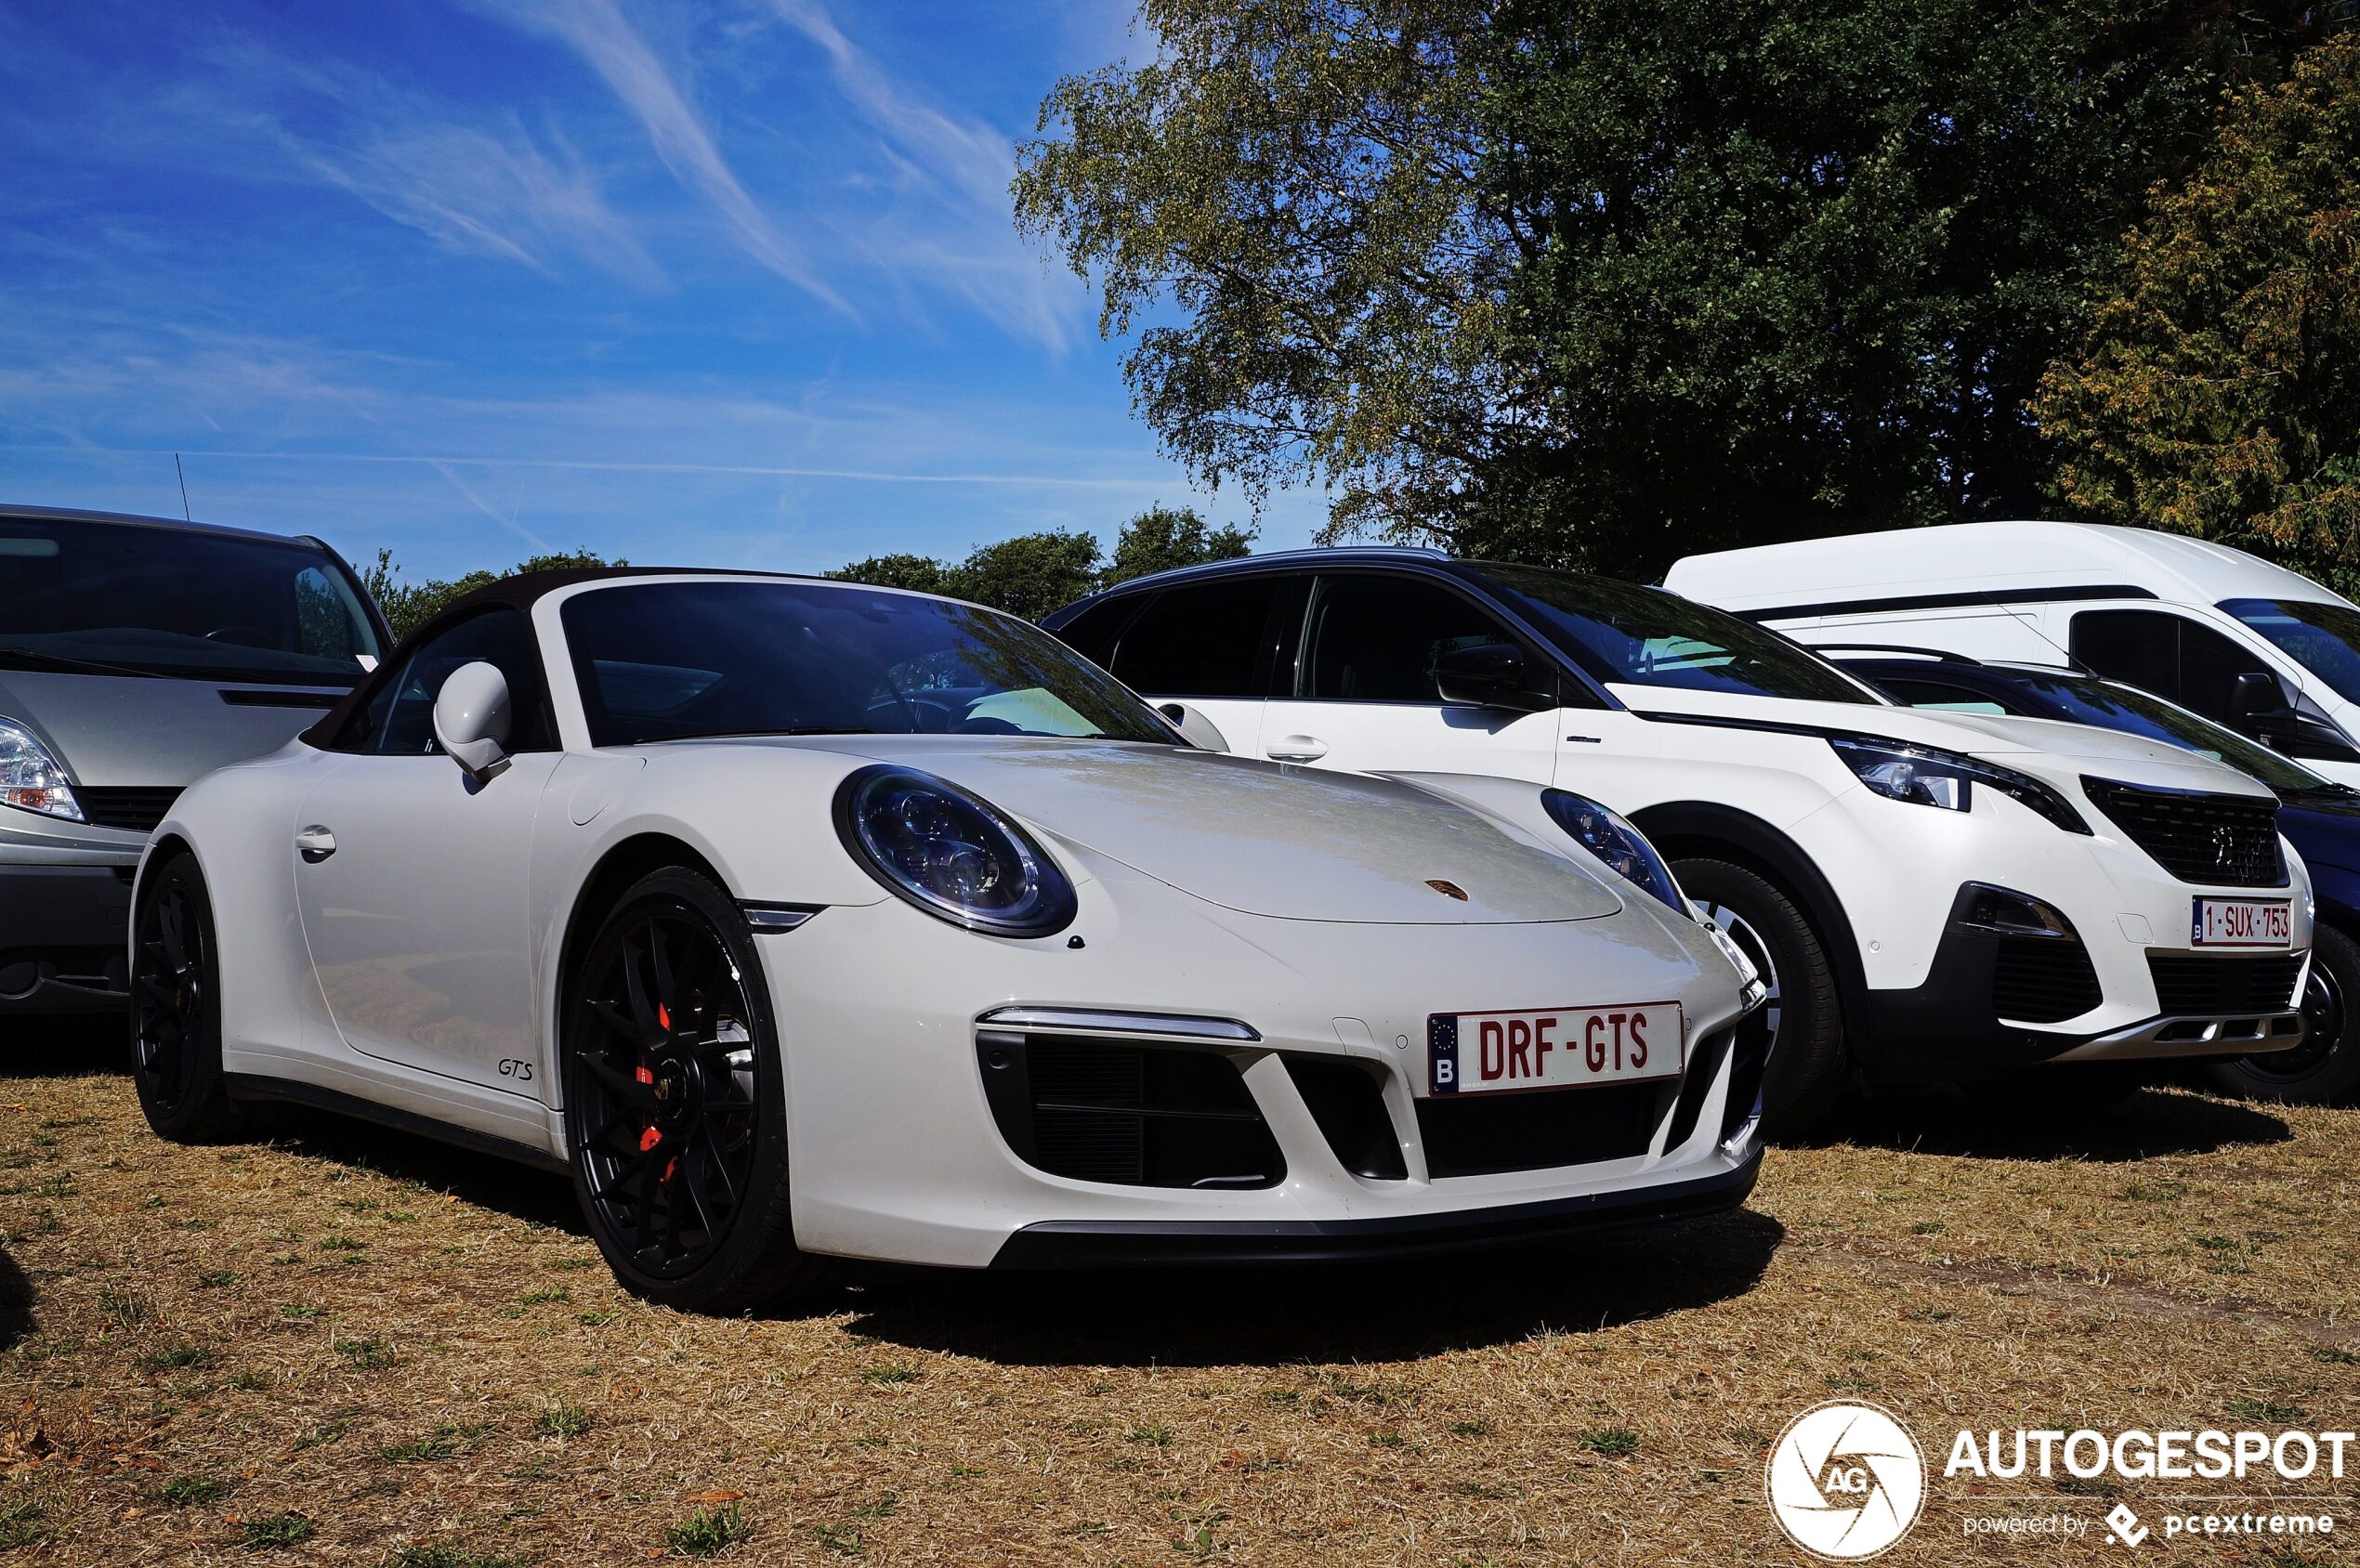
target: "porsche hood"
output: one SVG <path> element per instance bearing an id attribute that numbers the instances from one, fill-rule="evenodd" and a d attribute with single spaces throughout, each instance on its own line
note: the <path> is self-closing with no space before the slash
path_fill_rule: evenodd
<path id="1" fill-rule="evenodd" d="M 850 737 L 820 742 L 826 750 L 931 773 L 967 788 L 1054 840 L 1063 840 L 1213 904 L 1245 913 L 1296 920 L 1383 924 L 1474 924 L 1580 921 L 1615 913 L 1623 904 L 1603 877 L 1462 807 L 1389 780 L 1283 766 L 1220 753 L 1117 743 L 1021 741 L 941 737 Z"/>

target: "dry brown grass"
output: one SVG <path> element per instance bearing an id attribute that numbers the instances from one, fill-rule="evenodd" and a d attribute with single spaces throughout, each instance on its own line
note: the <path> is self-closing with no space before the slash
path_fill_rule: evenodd
<path id="1" fill-rule="evenodd" d="M 0 1080 L 0 1549 L 57 1562 L 625 1563 L 712 1543 L 694 1517 L 734 1508 L 746 1537 L 721 1548 L 722 1562 L 1421 1563 L 1794 1563 L 1760 1499 L 1763 1445 L 1802 1407 L 1854 1391 L 1891 1406 L 1932 1445 L 1960 1426 L 2070 1425 L 2352 1424 L 2360 1417 L 2353 1115 L 2249 1109 L 2183 1092 L 2152 1092 L 2078 1139 L 2004 1100 L 1930 1100 L 1878 1111 L 1830 1147 L 1776 1151 L 1750 1210 L 1717 1222 L 1602 1239 L 1550 1261 L 1525 1257 L 1418 1270 L 1227 1274 L 1184 1279 L 874 1277 L 800 1315 L 704 1321 L 639 1305 L 612 1286 L 557 1181 L 324 1118 L 271 1146 L 183 1150 L 150 1138 L 122 1077 L 87 1073 Z M 2121 1548 L 1960 1539 L 1963 1515 L 2014 1508 L 1935 1479 L 1926 1519 L 1888 1561 L 2114 1561 Z M 2209 1560 L 2299 1568 L 2360 1537 L 2348 1497 L 2335 1545 Z M 2059 1506 L 2095 1517 L 2113 1497 L 2051 1483 Z"/>

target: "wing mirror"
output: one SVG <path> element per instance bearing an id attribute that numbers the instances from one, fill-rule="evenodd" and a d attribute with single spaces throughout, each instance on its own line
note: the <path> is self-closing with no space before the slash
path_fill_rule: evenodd
<path id="1" fill-rule="evenodd" d="M 2229 709 L 2232 720 L 2248 721 L 2266 716 L 2276 716 L 2288 712 L 2284 691 L 2275 677 L 2262 671 L 2246 671 L 2235 676 L 2230 695 Z"/>
<path id="2" fill-rule="evenodd" d="M 438 744 L 475 780 L 486 780 L 506 762 L 511 716 L 510 692 L 503 673 L 490 662 L 475 661 L 458 667 L 445 679 L 433 708 L 433 728 Z"/>
<path id="3" fill-rule="evenodd" d="M 1553 693 L 1536 690 L 1523 650 L 1508 643 L 1491 642 L 1446 649 L 1436 662 L 1436 686 L 1443 701 L 1525 712 L 1542 712 L 1559 705 Z"/>
<path id="4" fill-rule="evenodd" d="M 1199 749 L 1226 752 L 1231 749 L 1225 736 L 1208 717 L 1189 705 L 1179 702 L 1166 702 L 1158 705 L 1158 712 L 1174 725 L 1188 743 Z"/>

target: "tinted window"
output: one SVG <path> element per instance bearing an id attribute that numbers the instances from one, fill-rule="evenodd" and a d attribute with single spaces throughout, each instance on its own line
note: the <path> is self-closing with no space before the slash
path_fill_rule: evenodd
<path id="1" fill-rule="evenodd" d="M 2348 700 L 2360 701 L 2360 612 L 2347 606 L 2322 602 L 2252 600 L 2226 600 L 2219 608 L 2258 632 Z"/>
<path id="2" fill-rule="evenodd" d="M 1259 698 L 1268 694 L 1265 630 L 1281 584 L 1278 577 L 1259 576 L 1226 580 L 1163 590 L 1121 635 L 1110 669 L 1134 690 L 1161 697 Z"/>
<path id="3" fill-rule="evenodd" d="M 712 736 L 766 734 L 1014 734 L 1175 743 L 1174 734 L 1150 710 L 1047 633 L 1009 615 L 943 600 L 851 586 L 727 581 L 627 583 L 584 592 L 566 600 L 560 611 L 594 745 L 606 746 Z"/>
<path id="4" fill-rule="evenodd" d="M 0 666 L 72 669 L 78 664 L 112 667 L 151 675 L 334 686 L 356 683 L 382 652 L 362 602 L 341 568 L 309 545 L 155 527 L 74 519 L 0 518 Z"/>
<path id="5" fill-rule="evenodd" d="M 1147 595 L 1134 595 L 1099 602 L 1055 629 L 1055 634 L 1082 655 L 1102 667 L 1111 668 L 1115 640 L 1139 610 Z"/>
<path id="6" fill-rule="evenodd" d="M 1313 603 L 1306 641 L 1304 695 L 1317 699 L 1401 703 L 1439 703 L 1436 661 L 1449 648 L 1515 640 L 1508 630 L 1468 598 L 1432 581 L 1407 577 L 1371 574 L 1323 577 Z"/>
<path id="7" fill-rule="evenodd" d="M 2076 660 L 2097 674 L 2151 691 L 2216 721 L 2227 721 L 2236 676 L 2247 672 L 2270 673 L 2260 659 L 2230 638 L 2183 617 L 2157 611 L 2110 610 L 2078 612 L 2073 619 L 2068 644 Z"/>
<path id="8" fill-rule="evenodd" d="M 1574 661 L 1601 681 L 1852 703 L 1876 703 L 1877 696 L 1836 668 L 1779 635 L 1730 614 L 1659 589 L 1585 575 L 1523 567 L 1486 565 L 1480 572 L 1513 607 L 1543 629 Z"/>
<path id="9" fill-rule="evenodd" d="M 335 748 L 381 754 L 439 754 L 431 722 L 434 704 L 451 673 L 470 662 L 488 661 L 500 670 L 509 687 L 512 718 L 507 751 L 518 752 L 552 750 L 555 745 L 543 675 L 532 633 L 522 612 L 499 608 L 483 612 L 439 633 L 406 655 L 398 669 L 348 720 Z"/>
<path id="10" fill-rule="evenodd" d="M 2017 677 L 2025 687 L 2046 701 L 2047 715 L 2165 741 L 2222 760 L 2281 791 L 2318 791 L 2333 789 L 2325 778 L 2221 725 L 2142 689 L 2081 676 L 2026 674 Z"/>
<path id="11" fill-rule="evenodd" d="M 1955 683 L 1914 675 L 1878 675 L 1873 676 L 1874 684 L 1895 700 L 1913 707 L 2003 716 L 2015 711 L 1993 696 Z"/>

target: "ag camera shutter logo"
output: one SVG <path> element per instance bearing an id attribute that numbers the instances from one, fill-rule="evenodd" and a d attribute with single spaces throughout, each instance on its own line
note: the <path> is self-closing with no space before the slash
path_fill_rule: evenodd
<path id="1" fill-rule="evenodd" d="M 1809 1408 L 1790 1423 L 1771 1448 L 1765 1470 L 1766 1498 L 1783 1532 L 1797 1547 L 1826 1561 L 1847 1561 L 1872 1558 L 1893 1547 L 1909 1531 L 1921 1511 L 1926 1489 L 1925 1462 L 1918 1444 L 1895 1416 L 1879 1406 L 1860 1402 L 1832 1401 Z"/>

